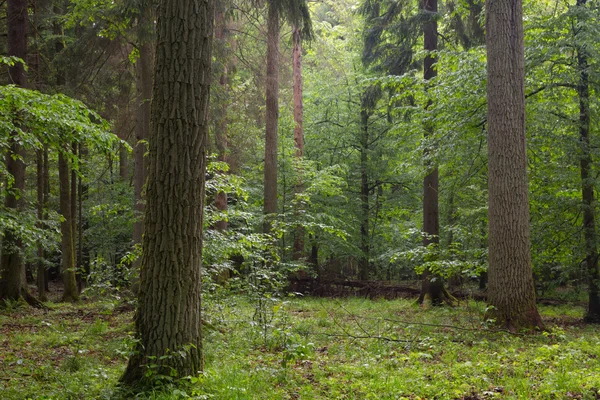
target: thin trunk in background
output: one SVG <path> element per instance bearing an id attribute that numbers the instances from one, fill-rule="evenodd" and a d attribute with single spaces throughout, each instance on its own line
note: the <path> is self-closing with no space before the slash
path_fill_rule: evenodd
<path id="1" fill-rule="evenodd" d="M 221 60 L 221 68 L 219 79 L 219 92 L 221 96 L 220 102 L 218 106 L 219 109 L 215 116 L 215 142 L 217 153 L 218 161 L 228 163 L 228 134 L 227 129 L 228 125 L 228 108 L 229 102 L 226 98 L 229 84 L 228 79 L 228 66 L 229 58 L 226 50 L 227 46 L 226 42 L 228 29 L 225 13 L 223 9 L 223 5 L 219 4 L 218 9 L 215 15 L 215 37 L 219 45 Z M 219 191 L 215 196 L 215 208 L 221 212 L 226 212 L 228 208 L 228 194 L 224 191 Z M 226 219 L 215 221 L 214 227 L 219 231 L 225 231 L 229 225 Z"/>
<path id="2" fill-rule="evenodd" d="M 278 119 L 279 113 L 278 96 L 279 89 L 278 68 L 280 21 L 280 14 L 277 6 L 273 4 L 275 0 L 270 0 L 268 8 L 268 12 L 267 23 L 268 27 L 267 40 L 267 59 L 266 90 L 266 123 L 265 146 L 264 179 L 264 207 L 265 221 L 263 225 L 263 231 L 267 233 L 271 232 L 272 227 L 271 220 L 277 212 L 277 179 L 278 173 L 277 168 L 278 140 Z"/>
<path id="3" fill-rule="evenodd" d="M 369 185 L 368 160 L 369 134 L 369 121 L 370 113 L 367 107 L 367 101 L 368 94 L 364 94 L 363 103 L 360 115 L 361 121 L 360 152 L 360 172 L 361 178 L 360 207 L 361 211 L 360 216 L 360 243 L 361 255 L 359 261 L 359 275 L 361 280 L 368 280 L 371 274 L 370 255 L 370 241 L 369 234 L 370 230 L 369 226 L 370 224 Z"/>
<path id="4" fill-rule="evenodd" d="M 136 115 L 134 157 L 135 161 L 134 170 L 134 205 L 135 219 L 133 227 L 133 244 L 141 244 L 144 227 L 143 217 L 145 208 L 145 203 L 143 192 L 146 179 L 145 153 L 147 149 L 146 140 L 149 136 L 150 124 L 150 112 L 152 93 L 152 66 L 154 57 L 153 44 L 154 40 L 152 7 L 144 3 L 138 15 L 137 28 L 137 36 L 139 57 L 135 64 L 136 84 Z"/>
<path id="5" fill-rule="evenodd" d="M 11 229 L 6 229 L 2 242 L 0 281 L 0 298 L 4 299 L 17 300 L 24 295 L 26 299 L 29 297 L 23 281 L 24 267 L 22 253 L 22 243 L 15 231 Z M 24 206 L 24 198 L 26 166 L 24 160 L 25 152 L 20 144 L 17 132 L 11 132 L 8 138 L 9 149 L 6 153 L 5 163 L 6 171 L 13 179 L 12 185 L 7 182 L 7 192 L 5 200 L 5 208 L 16 216 Z M 18 57 L 26 61 L 27 53 L 27 16 L 28 2 L 24 0 L 7 0 L 8 55 Z M 23 63 L 16 63 L 9 68 L 9 82 L 22 87 L 27 87 L 27 78 Z"/>
<path id="6" fill-rule="evenodd" d="M 299 165 L 302 161 L 304 154 L 303 108 L 302 65 L 302 33 L 300 28 L 295 23 L 292 27 L 293 80 L 294 128 L 295 157 L 298 165 L 297 170 L 297 182 L 294 189 L 296 196 L 304 192 L 304 185 L 301 166 Z M 305 230 L 301 224 L 297 224 L 294 235 L 293 259 L 298 260 L 304 257 L 304 242 Z M 300 214 L 302 205 L 301 202 L 296 201 L 296 216 Z"/>
<path id="7" fill-rule="evenodd" d="M 46 148 L 37 150 L 36 155 L 37 183 L 37 208 L 38 228 L 43 229 L 44 227 L 43 222 L 45 218 L 45 210 L 47 206 L 45 195 L 45 187 L 44 187 L 46 180 L 44 175 L 45 171 L 44 160 L 44 152 L 48 150 Z M 37 251 L 37 279 L 38 297 L 40 301 L 47 301 L 48 297 L 46 291 L 46 267 L 44 262 L 45 256 L 45 251 L 42 244 L 38 242 Z"/>
<path id="8" fill-rule="evenodd" d="M 437 247 L 439 243 L 439 175 L 437 163 L 431 160 L 431 153 L 433 149 L 427 148 L 424 155 L 427 174 L 424 178 L 423 187 L 423 246 L 436 246 L 428 254 L 430 261 L 434 261 L 437 256 Z M 451 298 L 444 287 L 442 278 L 439 274 L 426 268 L 423 274 L 421 292 L 418 303 L 422 304 L 426 295 L 430 296 L 431 301 L 434 306 L 441 305 L 444 300 L 451 302 Z M 423 9 L 428 16 L 428 21 L 423 25 L 424 48 L 428 52 L 437 51 L 438 32 L 436 16 L 438 9 L 438 0 L 423 0 Z M 424 78 L 427 82 L 437 76 L 436 64 L 438 59 L 435 54 L 428 53 L 424 60 Z M 434 134 L 435 128 L 431 123 L 426 123 L 424 136 L 426 140 Z M 429 102 L 428 107 L 432 104 Z"/>
<path id="9" fill-rule="evenodd" d="M 71 169 L 69 161 L 65 154 L 66 150 L 59 152 L 58 162 L 58 166 L 60 190 L 59 194 L 60 212 L 63 218 L 61 222 L 61 271 L 64 288 L 62 300 L 69 302 L 77 301 L 79 297 L 76 275 L 75 254 L 74 248 L 71 200 L 71 194 L 70 179 Z"/>
<path id="10" fill-rule="evenodd" d="M 579 100 L 579 132 L 581 152 L 580 159 L 580 170 L 582 186 L 583 218 L 583 231 L 586 254 L 585 261 L 588 279 L 588 307 L 585 320 L 591 322 L 600 322 L 600 309 L 598 256 L 598 237 L 596 229 L 596 214 L 595 209 L 596 205 L 594 191 L 594 180 L 592 168 L 593 164 L 590 137 L 591 118 L 590 113 L 590 86 L 588 53 L 583 45 L 577 46 L 577 67 L 579 78 L 577 85 L 577 92 Z M 587 0 L 577 0 L 576 7 L 585 7 Z M 578 31 L 574 36 L 578 40 Z"/>

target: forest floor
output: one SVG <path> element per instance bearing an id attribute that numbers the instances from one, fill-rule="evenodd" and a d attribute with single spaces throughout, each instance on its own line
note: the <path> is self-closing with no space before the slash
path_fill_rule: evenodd
<path id="1" fill-rule="evenodd" d="M 539 306 L 548 330 L 531 334 L 512 334 L 494 329 L 483 322 L 484 303 L 464 302 L 456 307 L 418 307 L 412 299 L 385 300 L 313 298 L 254 298 L 222 295 L 205 300 L 205 373 L 179 388 L 167 386 L 167 390 L 145 393 L 138 398 L 165 399 L 536 399 L 598 399 L 600 386 L 600 328 L 580 323 L 584 310 L 581 306 Z M 17 304 L 7 304 L 0 312 L 0 399 L 92 399 L 133 398 L 119 393 L 115 386 L 124 368 L 132 341 L 132 307 L 121 299 L 107 297 L 96 301 L 83 301 L 77 304 L 50 304 L 47 310 L 33 309 Z M 171 378 L 156 376 L 157 381 Z"/>

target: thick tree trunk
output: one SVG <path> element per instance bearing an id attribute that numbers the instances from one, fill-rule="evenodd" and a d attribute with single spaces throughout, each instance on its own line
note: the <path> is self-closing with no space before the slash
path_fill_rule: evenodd
<path id="1" fill-rule="evenodd" d="M 278 135 L 278 88 L 279 84 L 278 73 L 279 38 L 280 28 L 280 16 L 276 5 L 270 4 L 268 10 L 267 54 L 266 97 L 266 124 L 265 147 L 264 184 L 264 212 L 266 220 L 263 226 L 263 231 L 268 234 L 271 230 L 271 225 L 270 221 L 277 212 L 277 177 L 278 173 L 277 169 Z"/>
<path id="2" fill-rule="evenodd" d="M 585 260 L 588 278 L 588 309 L 584 320 L 591 322 L 600 322 L 600 307 L 598 257 L 598 240 L 596 228 L 596 217 L 595 209 L 596 205 L 594 193 L 594 179 L 592 173 L 592 158 L 590 142 L 590 102 L 588 53 L 581 45 L 577 50 L 579 81 L 577 85 L 577 91 L 579 99 L 579 130 L 581 151 L 580 160 L 580 169 L 582 184 L 583 222 L 583 230 L 586 253 Z M 577 0 L 577 7 L 585 7 L 587 0 Z"/>
<path id="3" fill-rule="evenodd" d="M 122 381 L 128 384 L 138 384 L 153 378 L 146 376 L 148 364 L 158 365 L 154 373 L 178 377 L 195 376 L 202 370 L 201 277 L 202 234 L 208 117 L 209 87 L 214 4 L 213 0 L 196 1 L 188 0 L 163 0 L 159 9 L 153 99 L 151 113 L 152 121 L 149 142 L 147 197 L 139 302 L 136 318 L 136 330 L 139 341 L 135 353 L 130 359 Z"/>
<path id="4" fill-rule="evenodd" d="M 68 160 L 62 152 L 59 152 L 58 166 L 60 189 L 59 198 L 60 206 L 60 210 L 63 220 L 61 223 L 61 272 L 64 288 L 62 300 L 71 302 L 78 300 L 79 296 L 76 276 L 75 255 L 73 236 L 73 223 L 72 218 L 70 176 L 71 172 Z"/>
<path id="5" fill-rule="evenodd" d="M 2 255 L 0 259 L 0 298 L 6 299 L 17 300 L 26 292 L 22 277 L 24 270 L 24 266 L 21 251 L 22 244 L 16 232 L 12 230 L 5 230 L 2 242 Z M 16 214 L 23 206 L 23 193 L 25 189 L 25 165 L 24 160 L 25 154 L 24 150 L 19 143 L 19 139 L 16 132 L 12 132 L 8 140 L 9 146 L 5 162 L 6 171 L 14 179 L 12 184 L 7 184 L 8 189 L 5 201 L 6 208 Z M 7 4 L 8 56 L 15 56 L 25 60 L 27 53 L 27 10 L 28 2 L 24 0 L 9 0 Z M 22 87 L 27 87 L 27 82 L 24 64 L 17 63 L 9 69 L 9 78 L 10 82 Z"/>
<path id="6" fill-rule="evenodd" d="M 142 8 L 138 17 L 137 36 L 139 52 L 139 58 L 136 62 L 135 68 L 136 78 L 136 124 L 135 128 L 136 142 L 134 150 L 134 203 L 135 219 L 133 227 L 133 244 L 141 244 L 144 227 L 143 217 L 145 209 L 143 191 L 146 180 L 145 154 L 147 149 L 145 142 L 150 130 L 150 110 L 152 94 L 152 66 L 154 55 L 152 48 L 153 37 L 152 30 L 152 8 L 147 6 Z"/>
<path id="7" fill-rule="evenodd" d="M 514 331 L 538 327 L 543 327 L 536 305 L 530 251 L 530 220 L 528 194 L 525 127 L 524 58 L 522 0 L 496 0 L 486 2 L 486 11 L 488 70 L 488 181 L 489 203 L 488 209 L 489 227 L 488 243 L 489 247 L 488 290 L 488 299 L 493 308 L 488 315 L 500 325 Z"/>
<path id="8" fill-rule="evenodd" d="M 293 24 L 292 31 L 293 77 L 294 120 L 295 124 L 294 129 L 295 156 L 299 165 L 304 155 L 303 107 L 302 65 L 302 44 L 301 29 L 297 26 Z M 305 231 L 303 225 L 297 224 L 294 234 L 293 259 L 298 260 L 304 257 L 304 241 Z M 298 165 L 297 172 L 298 176 L 295 191 L 296 195 L 301 194 L 304 190 L 304 185 L 302 175 L 302 169 Z M 296 214 L 299 215 L 301 211 L 300 206 L 302 205 L 297 202 L 296 207 Z"/>

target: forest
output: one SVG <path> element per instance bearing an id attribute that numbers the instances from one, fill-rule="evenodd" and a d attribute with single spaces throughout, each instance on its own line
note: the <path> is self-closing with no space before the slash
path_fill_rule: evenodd
<path id="1" fill-rule="evenodd" d="M 600 399 L 600 288 L 598 206 L 600 143 L 600 0 L 8 0 L 0 2 L 0 197 L 0 399 Z"/>

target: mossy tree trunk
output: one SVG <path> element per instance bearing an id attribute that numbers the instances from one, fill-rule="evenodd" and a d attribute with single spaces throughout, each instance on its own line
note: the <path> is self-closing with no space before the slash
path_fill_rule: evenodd
<path id="1" fill-rule="evenodd" d="M 201 267 L 204 190 L 208 125 L 207 123 L 214 5 L 213 0 L 163 0 L 159 6 L 157 28 L 157 39 L 148 162 L 147 201 L 144 222 L 145 226 L 138 310 L 136 316 L 136 330 L 139 341 L 135 353 L 130 359 L 122 380 L 125 384 L 136 385 L 153 379 L 147 375 L 148 365 L 154 365 L 153 373 L 180 377 L 197 375 L 202 369 L 201 300 Z"/>

